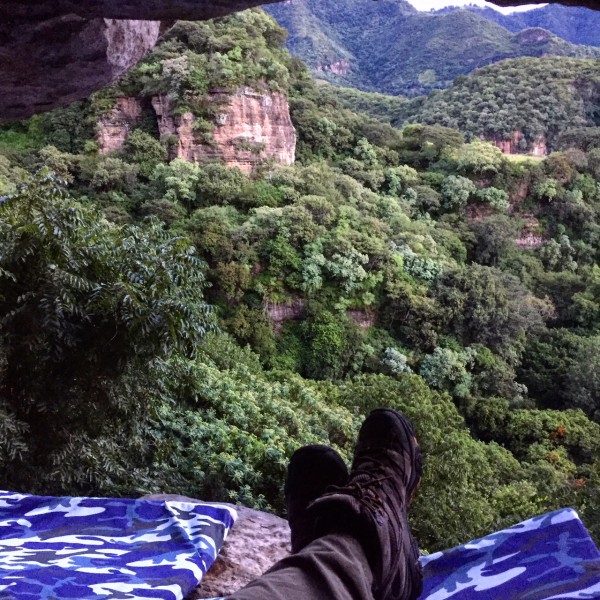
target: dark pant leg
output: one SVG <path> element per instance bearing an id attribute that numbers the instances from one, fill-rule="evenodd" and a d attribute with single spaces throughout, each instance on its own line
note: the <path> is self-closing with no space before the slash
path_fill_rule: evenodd
<path id="1" fill-rule="evenodd" d="M 373 600 L 371 589 L 373 576 L 361 545 L 354 537 L 344 534 L 330 534 L 314 541 L 297 554 L 290 555 L 277 563 L 263 575 L 232 595 L 226 600 Z"/>

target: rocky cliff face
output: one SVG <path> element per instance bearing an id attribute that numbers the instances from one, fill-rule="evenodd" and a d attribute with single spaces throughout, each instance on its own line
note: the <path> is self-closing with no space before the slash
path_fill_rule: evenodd
<path id="1" fill-rule="evenodd" d="M 132 129 L 139 121 L 142 115 L 142 107 L 141 103 L 138 99 L 130 97 L 121 97 L 117 99 L 115 107 L 111 112 L 103 116 L 97 126 L 97 141 L 99 146 L 100 152 L 104 154 L 122 149 L 128 136 Z"/>
<path id="2" fill-rule="evenodd" d="M 295 162 L 296 133 L 291 120 L 287 99 L 283 94 L 269 91 L 256 91 L 248 87 L 242 87 L 233 94 L 221 91 L 215 91 L 209 95 L 209 102 L 219 108 L 214 121 L 214 128 L 209 137 L 209 141 L 199 139 L 194 129 L 195 119 L 193 113 L 185 113 L 179 117 L 172 117 L 163 99 L 158 98 L 152 103 L 160 116 L 159 125 L 161 136 L 176 136 L 175 156 L 193 162 L 200 162 L 213 159 L 223 160 L 229 167 L 237 167 L 244 172 L 249 173 L 265 160 L 273 159 L 278 164 L 289 165 Z"/>
<path id="3" fill-rule="evenodd" d="M 201 162 L 213 159 L 221 160 L 231 167 L 237 167 L 248 174 L 266 159 L 285 165 L 293 164 L 295 159 L 296 133 L 290 117 L 289 105 L 284 94 L 267 91 L 256 91 L 247 87 L 243 87 L 234 92 L 215 91 L 209 95 L 209 102 L 217 107 L 213 131 L 206 137 L 196 131 L 196 119 L 190 111 L 176 116 L 167 98 L 163 96 L 152 98 L 152 106 L 156 115 L 161 138 L 172 138 L 172 158 L 179 157 L 191 162 Z M 112 111 L 103 117 L 98 126 L 97 138 L 101 152 L 105 153 L 121 149 L 130 131 L 142 115 L 142 107 L 138 99 L 121 97 Z"/>
<path id="4" fill-rule="evenodd" d="M 306 309 L 306 300 L 300 297 L 296 297 L 284 304 L 272 304 L 267 306 L 266 310 L 274 330 L 277 335 L 280 332 L 285 322 L 292 320 L 299 320 L 304 318 Z"/>
<path id="5" fill-rule="evenodd" d="M 548 153 L 547 142 L 544 135 L 539 136 L 529 145 L 527 149 L 523 148 L 523 135 L 521 131 L 514 131 L 511 138 L 507 139 L 499 137 L 494 137 L 489 140 L 493 143 L 504 153 L 509 155 L 518 154 L 527 154 L 538 157 L 545 157 Z"/>

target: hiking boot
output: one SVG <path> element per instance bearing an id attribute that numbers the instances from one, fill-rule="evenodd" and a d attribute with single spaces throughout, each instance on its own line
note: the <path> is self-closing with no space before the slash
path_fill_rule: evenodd
<path id="1" fill-rule="evenodd" d="M 420 595 L 422 588 L 422 576 L 418 556 L 418 547 L 410 531 L 407 515 L 408 507 L 419 484 L 422 472 L 422 461 L 420 449 L 410 422 L 398 412 L 390 409 L 377 409 L 372 412 L 362 425 L 356 446 L 348 484 L 325 494 L 312 503 L 307 512 L 315 521 L 315 528 L 318 535 L 336 532 L 351 533 L 361 542 L 373 573 L 373 593 L 375 600 L 413 600 Z"/>
<path id="2" fill-rule="evenodd" d="M 291 547 L 294 554 L 315 539 L 313 519 L 307 516 L 306 511 L 308 505 L 328 490 L 332 486 L 345 486 L 348 480 L 348 470 L 346 464 L 338 453 L 330 447 L 322 445 L 309 445 L 296 450 L 290 460 L 284 491 L 291 534 Z"/>

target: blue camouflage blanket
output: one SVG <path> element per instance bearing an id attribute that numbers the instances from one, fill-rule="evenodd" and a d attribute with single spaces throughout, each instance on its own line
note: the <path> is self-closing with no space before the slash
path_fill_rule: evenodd
<path id="1" fill-rule="evenodd" d="M 31 600 L 94 599 L 179 600 L 191 592 L 214 561 L 237 515 L 229 506 L 215 504 L 123 499 L 56 497 L 41 497 L 0 491 L 0 599 Z"/>
<path id="2" fill-rule="evenodd" d="M 452 549 L 421 558 L 424 569 L 424 591 L 420 600 L 539 600 L 600 598 L 600 554 L 574 509 L 565 509 L 532 518 L 512 527 Z"/>

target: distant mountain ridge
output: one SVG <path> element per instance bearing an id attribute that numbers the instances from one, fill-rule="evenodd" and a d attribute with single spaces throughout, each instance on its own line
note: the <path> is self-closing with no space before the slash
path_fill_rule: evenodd
<path id="1" fill-rule="evenodd" d="M 574 44 L 594 46 L 600 46 L 600 12 L 578 7 L 570 7 L 558 5 L 547 5 L 547 6 L 529 11 L 505 15 L 491 8 L 469 7 L 468 10 L 500 25 L 513 32 L 517 32 L 530 27 L 540 27 L 548 30 L 561 38 Z"/>
<path id="2" fill-rule="evenodd" d="M 467 74 L 475 69 L 509 58 L 551 56 L 565 56 L 577 58 L 600 58 L 600 48 L 572 44 L 543 28 L 526 26 L 525 30 L 511 31 L 498 21 L 502 14 L 491 20 L 486 9 L 447 9 L 442 11 L 420 12 L 405 0 L 379 0 L 375 2 L 360 0 L 341 0 L 335 4 L 312 0 L 289 0 L 280 4 L 272 4 L 266 9 L 289 31 L 288 48 L 308 64 L 317 77 L 338 84 L 364 90 L 413 97 L 448 87 L 457 76 Z M 519 29 L 517 21 L 511 22 L 511 28 Z"/>

